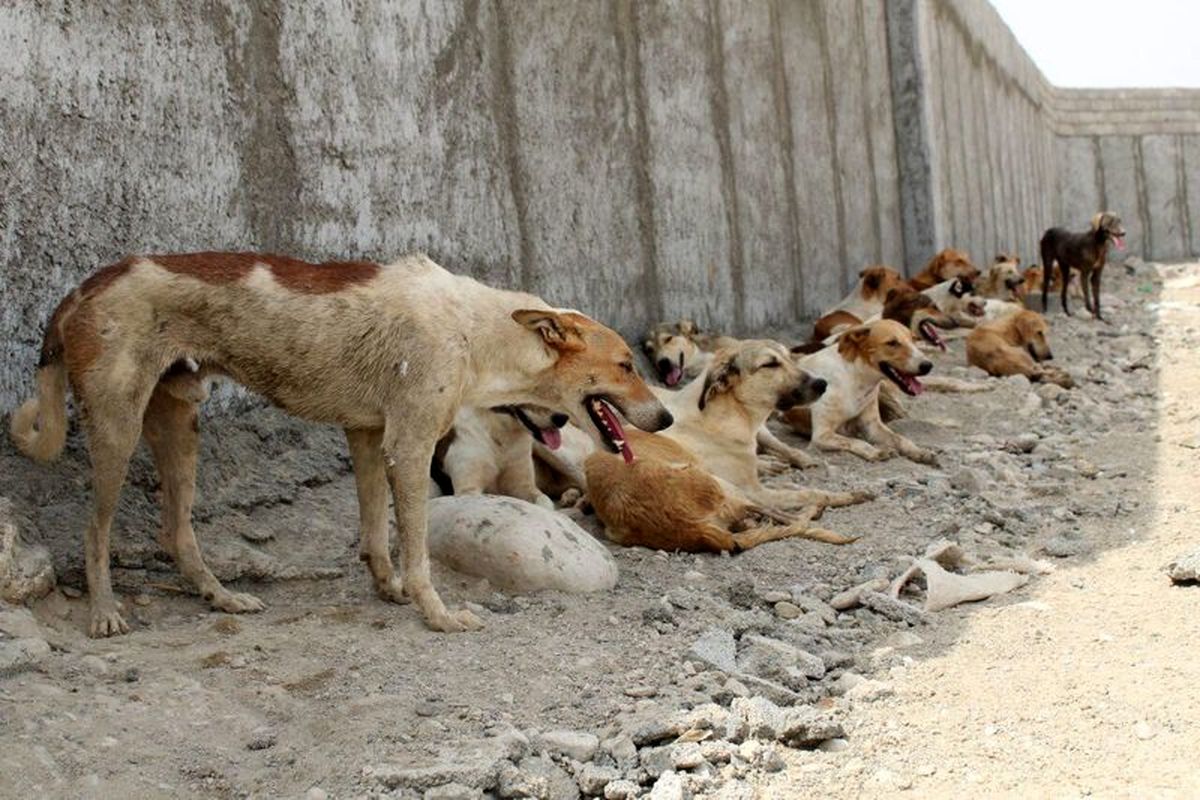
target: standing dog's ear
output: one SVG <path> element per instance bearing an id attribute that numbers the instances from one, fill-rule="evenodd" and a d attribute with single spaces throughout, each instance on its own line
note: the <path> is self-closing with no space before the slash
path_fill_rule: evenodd
<path id="1" fill-rule="evenodd" d="M 699 410 L 703 410 L 713 396 L 722 392 L 729 391 L 740 374 L 740 370 L 732 356 L 722 359 L 713 365 L 707 372 L 698 405 Z"/>
<path id="2" fill-rule="evenodd" d="M 525 327 L 540 334 L 544 342 L 551 347 L 560 350 L 582 350 L 585 346 L 578 327 L 571 322 L 565 314 L 549 309 L 525 309 L 512 312 L 511 318 Z"/>

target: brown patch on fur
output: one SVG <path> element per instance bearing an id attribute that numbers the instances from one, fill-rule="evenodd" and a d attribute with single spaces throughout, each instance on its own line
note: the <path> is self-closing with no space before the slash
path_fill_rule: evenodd
<path id="1" fill-rule="evenodd" d="M 940 327 L 950 327 L 952 323 L 948 316 L 941 311 L 930 297 L 908 286 L 903 286 L 889 292 L 881 318 L 898 322 L 911 330 L 915 319 L 920 311 L 922 318 L 931 320 Z"/>
<path id="2" fill-rule="evenodd" d="M 190 276 L 214 285 L 223 285 L 244 279 L 257 264 L 266 264 L 279 285 L 292 291 L 307 294 L 326 294 L 339 291 L 351 286 L 368 282 L 378 274 L 380 265 L 363 261 L 334 261 L 315 264 L 284 256 L 243 252 L 239 253 L 201 252 L 188 254 L 153 255 L 146 258 L 173 273 Z"/>
<path id="3" fill-rule="evenodd" d="M 842 310 L 836 310 L 818 319 L 814 325 L 813 341 L 820 342 L 844 328 L 861 324 L 862 320 L 852 313 Z"/>
<path id="4" fill-rule="evenodd" d="M 897 271 L 887 266 L 879 265 L 866 268 L 860 271 L 861 285 L 860 296 L 865 300 L 883 302 L 890 290 L 904 284 L 903 276 Z"/>
<path id="5" fill-rule="evenodd" d="M 112 284 L 126 274 L 132 265 L 133 259 L 127 258 L 119 262 L 100 269 L 85 279 L 75 291 L 67 295 L 57 306 L 48 321 L 39 360 L 39 367 L 52 363 L 62 357 L 64 345 L 64 323 L 82 302 L 101 293 Z"/>
<path id="6" fill-rule="evenodd" d="M 979 270 L 971 261 L 969 256 L 966 252 L 950 248 L 946 248 L 935 255 L 922 271 L 908 282 L 914 289 L 921 290 L 927 289 L 939 283 L 959 277 L 965 278 L 973 282 L 979 278 Z"/>

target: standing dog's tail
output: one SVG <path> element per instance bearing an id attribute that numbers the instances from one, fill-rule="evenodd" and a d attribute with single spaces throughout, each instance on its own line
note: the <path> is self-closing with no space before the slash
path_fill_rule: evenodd
<path id="1" fill-rule="evenodd" d="M 63 357 L 62 345 L 55 319 L 53 317 L 47 330 L 37 374 L 38 395 L 28 400 L 13 413 L 10 422 L 10 434 L 14 444 L 25 456 L 40 462 L 50 462 L 60 454 L 65 444 L 67 429 L 67 410 L 66 406 L 67 372 Z"/>

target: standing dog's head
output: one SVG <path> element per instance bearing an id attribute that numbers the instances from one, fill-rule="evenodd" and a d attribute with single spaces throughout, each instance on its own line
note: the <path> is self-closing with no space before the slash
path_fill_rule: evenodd
<path id="1" fill-rule="evenodd" d="M 888 293 L 882 314 L 883 319 L 896 321 L 908 328 L 911 333 L 921 336 L 926 341 L 944 351 L 948 348 L 938 332 L 937 328 L 953 328 L 957 325 L 949 316 L 938 307 L 931 297 L 906 285 L 892 290 Z"/>
<path id="2" fill-rule="evenodd" d="M 843 334 L 838 343 L 838 351 L 843 358 L 852 363 L 858 361 L 879 372 L 893 382 L 906 394 L 914 396 L 922 392 L 924 388 L 916 376 L 928 374 L 934 366 L 916 346 L 908 329 L 894 320 L 880 320 L 853 329 Z"/>
<path id="3" fill-rule="evenodd" d="M 705 377 L 698 407 L 702 410 L 717 397 L 724 394 L 730 395 L 751 413 L 760 414 L 765 418 L 773 410 L 785 411 L 799 405 L 806 405 L 818 399 L 827 387 L 826 381 L 811 375 L 797 365 L 792 354 L 782 344 L 768 340 L 745 340 L 735 346 L 718 351 Z"/>
<path id="4" fill-rule="evenodd" d="M 660 380 L 668 387 L 676 387 L 689 373 L 689 368 L 697 364 L 697 357 L 700 351 L 693 337 L 700 332 L 694 321 L 684 319 L 674 323 L 662 323 L 653 327 L 643 342 L 643 349 L 653 366 Z"/>
<path id="5" fill-rule="evenodd" d="M 1036 362 L 1051 360 L 1053 356 L 1048 338 L 1048 325 L 1042 314 L 1031 310 L 1024 310 L 1013 315 L 1005 320 L 1007 324 L 1005 332 L 1006 338 L 1011 344 L 1025 349 Z"/>
<path id="6" fill-rule="evenodd" d="M 926 268 L 926 272 L 933 276 L 935 283 L 960 278 L 967 280 L 973 284 L 979 277 L 979 270 L 971 261 L 969 256 L 966 252 L 950 248 L 946 248 L 935 255 Z"/>
<path id="7" fill-rule="evenodd" d="M 905 283 L 903 276 L 897 270 L 880 265 L 866 268 L 859 272 L 859 280 L 858 295 L 864 300 L 874 302 L 883 303 L 889 292 Z"/>
<path id="8" fill-rule="evenodd" d="M 538 402 L 549 408 L 565 412 L 577 426 L 588 432 L 601 446 L 613 453 L 621 453 L 629 463 L 634 456 L 620 422 L 618 412 L 639 429 L 654 432 L 670 426 L 674 420 L 634 369 L 632 352 L 618 334 L 579 312 L 548 309 L 526 309 L 513 312 L 512 318 L 542 340 L 543 345 L 555 356 L 551 365 L 535 378 Z"/>
<path id="9" fill-rule="evenodd" d="M 1095 214 L 1091 222 L 1091 228 L 1094 233 L 1103 238 L 1104 243 L 1111 240 L 1119 250 L 1124 250 L 1124 238 L 1126 232 L 1120 219 L 1117 215 L 1108 211 Z"/>

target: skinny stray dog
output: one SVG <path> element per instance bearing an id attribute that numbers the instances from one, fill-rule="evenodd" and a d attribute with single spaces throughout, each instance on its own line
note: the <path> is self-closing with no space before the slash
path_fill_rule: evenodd
<path id="1" fill-rule="evenodd" d="M 979 270 L 971 261 L 969 256 L 966 252 L 947 247 L 935 255 L 921 272 L 908 281 L 912 288 L 922 291 L 940 283 L 958 278 L 961 278 L 973 285 L 979 278 Z"/>
<path id="2" fill-rule="evenodd" d="M 426 501 L 430 464 L 437 441 L 450 429 L 459 408 L 530 404 L 565 413 L 606 449 L 632 455 L 616 412 L 637 426 L 659 431 L 673 420 L 634 370 L 632 353 L 617 334 L 577 311 L 552 308 L 535 296 L 494 289 L 445 270 L 423 255 L 412 255 L 386 266 L 365 262 L 312 264 L 285 257 L 245 253 L 134 256 L 94 273 L 60 303 L 48 322 L 37 374 L 38 394 L 13 413 L 10 432 L 18 449 L 43 462 L 59 455 L 66 439 L 66 394 L 69 383 L 81 412 L 93 466 L 93 513 L 84 539 L 93 637 L 128 632 L 112 590 L 109 569 L 109 531 L 131 454 L 144 435 L 161 478 L 163 523 L 158 539 L 188 581 L 215 607 L 232 613 L 262 610 L 258 597 L 228 591 L 205 565 L 191 523 L 199 433 L 197 384 L 209 375 L 228 376 L 294 415 L 345 428 L 356 479 L 362 532 L 360 548 L 380 597 L 395 602 L 414 600 L 431 629 L 450 632 L 478 628 L 482 623 L 467 610 L 448 611 L 432 583 L 426 537 Z M 403 579 L 394 569 L 388 546 L 387 496 L 390 489 L 403 560 Z"/>
<path id="3" fill-rule="evenodd" d="M 1000 377 L 1019 374 L 1024 375 L 1032 382 L 1053 382 L 1070 389 L 1074 384 L 1073 379 L 1064 371 L 1042 363 L 1053 358 L 1048 338 L 1048 325 L 1042 314 L 1031 310 L 1022 310 L 998 320 L 984 323 L 971 332 L 966 341 L 968 363 L 982 369 L 990 375 Z"/>
<path id="4" fill-rule="evenodd" d="M 801 368 L 828 381 L 827 391 L 808 408 L 794 408 L 783 417 L 799 431 L 811 431 L 812 443 L 821 449 L 848 451 L 864 459 L 875 461 L 891 457 L 896 451 L 915 462 L 936 464 L 936 453 L 921 448 L 886 426 L 880 416 L 879 390 L 885 377 L 907 395 L 919 395 L 924 388 L 917 376 L 927 375 L 934 366 L 917 347 L 908 329 L 894 320 L 879 320 L 852 329 L 842 334 L 837 343 L 799 360 Z M 842 434 L 840 430 L 853 423 L 869 441 L 861 441 Z"/>
<path id="5" fill-rule="evenodd" d="M 486 493 L 510 496 L 551 509 L 555 508 L 553 501 L 538 488 L 533 457 L 533 448 L 536 441 L 553 452 L 562 445 L 562 429 L 569 421 L 568 415 L 530 406 L 501 406 L 493 409 L 461 408 L 458 412 L 451 432 L 439 442 L 435 458 L 448 478 L 455 495 L 480 494 Z"/>
<path id="6" fill-rule="evenodd" d="M 809 524 L 824 507 L 862 502 L 871 496 L 864 493 L 832 493 L 806 489 L 768 489 L 759 482 L 754 444 L 755 433 L 773 410 L 783 410 L 814 400 L 825 391 L 825 384 L 798 369 L 783 346 L 770 341 L 747 341 L 718 352 L 703 381 L 696 380 L 679 394 L 679 411 L 670 435 L 632 433 L 639 457 L 632 464 L 598 451 L 585 461 L 589 499 L 612 541 L 623 545 L 692 552 L 740 551 L 768 541 L 795 536 L 840 544 L 854 540 Z M 741 529 L 752 517 L 767 519 L 769 523 Z M 806 508 L 798 516 L 785 509 Z"/>
<path id="7" fill-rule="evenodd" d="M 1042 236 L 1040 250 L 1044 271 L 1042 287 L 1042 311 L 1046 312 L 1050 285 L 1050 275 L 1056 263 L 1061 273 L 1061 304 L 1064 314 L 1070 316 L 1067 287 L 1072 269 L 1079 270 L 1085 308 L 1098 320 L 1103 321 L 1100 305 L 1101 274 L 1106 262 L 1110 240 L 1120 250 L 1124 249 L 1125 230 L 1119 217 L 1107 211 L 1093 215 L 1090 230 L 1078 233 L 1059 228 L 1048 229 Z"/>

